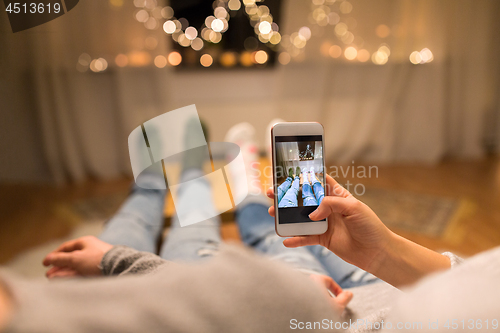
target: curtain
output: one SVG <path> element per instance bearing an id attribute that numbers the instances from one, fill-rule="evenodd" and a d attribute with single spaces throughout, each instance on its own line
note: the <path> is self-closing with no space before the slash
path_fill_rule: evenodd
<path id="1" fill-rule="evenodd" d="M 237 122 L 247 121 L 255 125 L 258 144 L 264 149 L 266 124 L 276 116 L 288 121 L 320 121 L 325 127 L 325 159 L 337 162 L 363 161 L 380 163 L 417 162 L 435 163 L 447 156 L 478 158 L 499 147 L 500 111 L 499 87 L 500 21 L 495 17 L 500 11 L 500 2 L 493 0 L 381 0 L 377 1 L 351 0 L 352 12 L 340 16 L 351 24 L 354 35 L 363 40 L 362 47 L 372 52 L 385 43 L 390 49 L 389 61 L 382 65 L 330 57 L 327 48 L 336 45 L 346 48 L 335 35 L 333 26 L 316 27 L 307 20 L 311 10 L 311 0 L 284 1 L 279 32 L 288 36 L 303 26 L 310 26 L 313 33 L 303 53 L 288 64 L 262 70 L 211 70 L 181 71 L 172 67 L 156 68 L 152 61 L 156 55 L 169 53 L 170 40 L 161 29 L 149 30 L 133 18 L 137 10 L 131 0 L 116 9 L 109 0 L 85 0 L 67 14 L 51 22 L 23 32 L 12 34 L 5 18 L 0 23 L 0 81 L 1 114 L 6 118 L 0 150 L 10 161 L 0 169 L 0 180 L 43 180 L 63 184 L 69 181 L 82 181 L 89 178 L 110 179 L 130 173 L 127 142 L 127 135 L 141 123 L 167 111 L 194 103 L 210 129 L 210 141 L 223 141 L 226 131 Z M 99 73 L 77 71 L 78 61 L 83 54 L 106 59 L 109 68 Z M 434 59 L 431 63 L 415 65 L 409 62 L 409 54 L 426 48 L 432 51 Z M 136 63 L 122 68 L 115 65 L 115 58 L 120 52 L 135 57 Z M 392 31 L 387 38 L 376 37 L 375 30 L 382 23 Z M 156 42 L 157 46 L 148 48 L 147 38 Z"/>

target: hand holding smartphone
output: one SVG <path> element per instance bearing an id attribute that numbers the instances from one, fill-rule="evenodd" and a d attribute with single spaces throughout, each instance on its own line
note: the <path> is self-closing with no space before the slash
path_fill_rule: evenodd
<path id="1" fill-rule="evenodd" d="M 271 130 L 274 200 L 276 209 L 275 218 L 276 233 L 282 237 L 305 235 L 317 235 L 325 233 L 328 228 L 328 220 L 312 221 L 308 216 L 319 206 L 325 195 L 325 168 L 323 156 L 324 146 L 322 125 L 314 122 L 288 122 L 276 124 Z"/>

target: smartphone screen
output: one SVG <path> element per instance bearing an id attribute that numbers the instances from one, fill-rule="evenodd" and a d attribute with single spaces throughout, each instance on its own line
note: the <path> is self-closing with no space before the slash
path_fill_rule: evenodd
<path id="1" fill-rule="evenodd" d="M 308 215 L 315 210 L 322 201 L 325 195 L 325 181 L 323 155 L 323 140 L 322 135 L 302 135 L 298 136 L 275 136 L 275 149 L 276 155 L 275 176 L 277 188 L 278 213 L 279 223 L 282 224 L 312 222 Z"/>

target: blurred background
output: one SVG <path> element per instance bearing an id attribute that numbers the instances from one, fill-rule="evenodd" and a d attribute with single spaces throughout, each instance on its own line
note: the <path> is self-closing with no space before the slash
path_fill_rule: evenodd
<path id="1" fill-rule="evenodd" d="M 500 146 L 500 2 L 493 0 L 178 0 L 86 0 L 62 17 L 37 27 L 13 34 L 2 4 L 0 26 L 0 263 L 23 267 L 32 250 L 42 252 L 66 237 L 96 232 L 125 198 L 132 178 L 127 143 L 128 134 L 141 123 L 163 113 L 193 103 L 210 130 L 210 141 L 222 141 L 229 127 L 244 120 L 256 127 L 256 140 L 263 154 L 266 150 L 266 127 L 274 117 L 290 121 L 319 121 L 325 126 L 325 164 L 355 168 L 377 166 L 377 174 L 361 178 L 357 173 L 338 173 L 338 182 L 364 185 L 360 199 L 368 203 L 392 229 L 435 250 L 452 250 L 467 256 L 500 244 L 500 167 L 498 157 Z M 237 231 L 228 214 L 223 237 L 237 239 Z"/>

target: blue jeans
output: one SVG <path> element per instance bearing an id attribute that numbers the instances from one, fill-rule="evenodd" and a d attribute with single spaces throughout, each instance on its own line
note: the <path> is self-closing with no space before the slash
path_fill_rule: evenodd
<path id="1" fill-rule="evenodd" d="M 315 195 L 319 206 L 319 203 L 320 205 L 324 197 L 324 188 L 323 186 L 316 177 L 315 175 L 312 175 L 313 179 L 312 184 L 314 192 Z"/>
<path id="2" fill-rule="evenodd" d="M 300 183 L 299 185 L 300 180 L 298 176 L 296 176 L 291 186 L 278 204 L 279 209 L 280 208 L 293 207 L 297 207 L 298 205 L 298 195 L 299 189 Z"/>
<path id="3" fill-rule="evenodd" d="M 313 190 L 308 180 L 307 179 L 307 175 L 304 174 L 304 182 L 302 186 L 302 188 L 303 206 L 315 206 L 319 205 L 313 193 Z"/>
<path id="4" fill-rule="evenodd" d="M 287 177 L 285 181 L 279 186 L 278 187 L 278 203 L 279 203 L 287 191 L 290 187 L 292 182 L 292 178 L 291 177 Z"/>
<path id="5" fill-rule="evenodd" d="M 236 209 L 236 220 L 239 227 L 242 240 L 245 244 L 266 255 L 272 260 L 279 260 L 305 272 L 329 275 L 344 288 L 362 285 L 374 282 L 378 279 L 356 267 L 345 262 L 334 254 L 321 246 L 302 247 L 293 249 L 284 247 L 282 240 L 274 231 L 274 219 L 267 213 L 268 201 L 264 196 L 253 196 L 249 195 Z M 141 251 L 146 251 L 156 253 L 157 243 L 160 237 L 163 226 L 163 213 L 166 191 L 144 189 L 134 185 L 129 197 L 114 217 L 110 219 L 99 238 L 104 241 L 114 245 L 125 245 Z M 168 235 L 159 252 L 160 256 L 167 260 L 181 262 L 198 262 L 210 257 L 215 254 L 221 241 L 220 232 L 220 218 L 216 217 L 190 226 L 180 227 L 178 220 L 174 216 Z M 178 198 L 188 204 L 196 203 L 196 196 L 202 187 L 204 191 L 211 191 L 210 185 L 201 179 L 195 188 L 185 187 Z M 185 170 L 182 176 L 182 181 L 198 178 L 203 175 L 200 169 Z M 147 181 L 152 185 L 164 183 L 162 175 L 147 175 Z"/>

